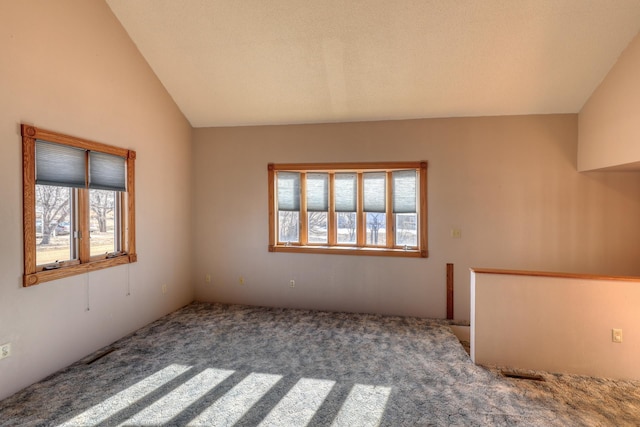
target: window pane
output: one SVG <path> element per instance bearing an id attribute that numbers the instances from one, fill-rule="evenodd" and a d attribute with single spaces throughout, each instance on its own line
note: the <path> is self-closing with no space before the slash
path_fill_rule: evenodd
<path id="1" fill-rule="evenodd" d="M 374 213 L 368 212 L 366 215 L 366 245 L 381 246 L 386 245 L 386 213 Z"/>
<path id="2" fill-rule="evenodd" d="M 90 190 L 90 256 L 94 256 L 119 251 L 117 239 L 118 223 L 118 216 L 116 206 L 116 192 L 105 190 Z"/>
<path id="3" fill-rule="evenodd" d="M 356 235 L 357 225 L 356 220 L 357 216 L 355 212 L 338 212 L 337 215 L 337 243 L 342 244 L 355 244 L 357 241 Z"/>
<path id="4" fill-rule="evenodd" d="M 328 243 L 327 215 L 327 212 L 308 212 L 308 243 Z"/>
<path id="5" fill-rule="evenodd" d="M 417 214 L 395 214 L 396 222 L 396 245 L 399 246 L 417 247 Z"/>
<path id="6" fill-rule="evenodd" d="M 299 242 L 299 212 L 295 211 L 278 211 L 278 230 L 279 242 Z"/>
<path id="7" fill-rule="evenodd" d="M 65 187 L 42 185 L 36 185 L 36 219 L 35 223 L 36 231 L 36 264 L 41 265 L 61 261 L 75 259 L 73 248 L 73 235 L 71 201 L 71 188 Z"/>

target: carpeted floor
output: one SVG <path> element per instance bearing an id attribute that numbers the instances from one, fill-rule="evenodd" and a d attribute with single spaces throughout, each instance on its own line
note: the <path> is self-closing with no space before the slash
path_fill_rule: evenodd
<path id="1" fill-rule="evenodd" d="M 0 402 L 0 426 L 46 425 L 93 426 L 121 425 L 266 426 L 284 425 L 299 426 L 422 426 L 477 425 L 569 426 L 640 425 L 640 382 L 608 380 L 568 375 L 540 374 L 545 381 L 504 378 L 497 370 L 488 370 L 474 365 L 445 322 L 424 319 L 194 303 L 157 321 L 112 345 L 113 351 L 96 360 L 107 348 Z"/>

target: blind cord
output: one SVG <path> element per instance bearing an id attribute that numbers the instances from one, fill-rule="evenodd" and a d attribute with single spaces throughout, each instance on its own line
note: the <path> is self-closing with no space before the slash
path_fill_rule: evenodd
<path id="1" fill-rule="evenodd" d="M 90 273 L 88 272 L 87 271 L 85 283 L 86 293 L 86 310 L 87 312 L 90 311 Z"/>

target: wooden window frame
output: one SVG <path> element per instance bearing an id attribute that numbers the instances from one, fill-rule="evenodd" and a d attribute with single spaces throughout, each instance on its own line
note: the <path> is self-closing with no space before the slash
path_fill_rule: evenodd
<path id="1" fill-rule="evenodd" d="M 427 162 L 421 162 L 386 162 L 364 163 L 332 163 L 268 164 L 269 242 L 268 251 L 275 252 L 356 255 L 428 258 L 427 211 Z M 300 186 L 301 198 L 299 218 L 300 242 L 294 243 L 278 242 L 277 175 L 278 171 L 297 172 L 303 174 L 310 172 L 325 172 L 329 174 L 329 211 L 327 212 L 328 244 L 306 243 L 306 225 L 308 220 L 306 209 L 304 185 L 305 181 L 302 177 Z M 418 246 L 410 248 L 403 248 L 394 245 L 396 224 L 392 210 L 391 187 L 391 175 L 394 170 L 415 169 L 419 174 L 418 183 L 419 193 L 417 204 Z M 363 210 L 363 173 L 371 171 L 386 172 L 387 176 L 386 199 L 386 222 L 388 231 L 385 246 L 366 246 L 366 214 Z M 334 174 L 340 172 L 348 172 L 357 173 L 357 213 L 356 244 L 352 245 L 343 243 L 337 244 L 335 236 L 336 218 L 333 182 Z"/>
<path id="2" fill-rule="evenodd" d="M 21 127 L 23 151 L 23 220 L 24 266 L 23 286 L 27 287 L 62 278 L 119 265 L 137 262 L 135 234 L 135 151 L 74 137 L 24 124 Z M 91 151 L 106 153 L 126 158 L 126 173 L 127 191 L 119 193 L 121 227 L 120 232 L 121 251 L 116 254 L 90 256 L 90 239 L 83 237 L 90 236 L 89 217 L 89 188 L 73 189 L 74 197 L 74 212 L 77 216 L 79 237 L 77 245 L 78 249 L 78 259 L 61 262 L 53 269 L 46 269 L 36 264 L 36 199 L 35 150 L 36 140 L 41 140 Z"/>

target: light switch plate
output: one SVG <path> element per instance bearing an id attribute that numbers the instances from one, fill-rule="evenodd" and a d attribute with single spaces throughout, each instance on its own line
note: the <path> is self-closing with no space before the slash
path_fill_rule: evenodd
<path id="1" fill-rule="evenodd" d="M 614 329 L 616 328 L 612 329 L 612 341 L 615 343 L 622 343 L 622 329 Z"/>

